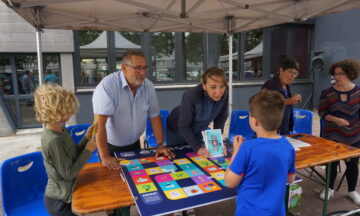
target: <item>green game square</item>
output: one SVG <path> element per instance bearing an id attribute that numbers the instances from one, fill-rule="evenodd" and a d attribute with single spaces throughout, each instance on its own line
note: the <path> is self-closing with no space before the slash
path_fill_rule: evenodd
<path id="1" fill-rule="evenodd" d="M 173 173 L 169 174 L 174 178 L 174 180 L 184 179 L 185 178 L 189 178 L 189 177 L 185 171 L 182 171 Z"/>
<path id="2" fill-rule="evenodd" d="M 136 187 L 140 194 L 142 193 L 146 193 L 154 191 L 157 191 L 157 189 L 155 185 L 153 184 L 155 183 L 146 183 L 144 184 L 136 185 Z"/>

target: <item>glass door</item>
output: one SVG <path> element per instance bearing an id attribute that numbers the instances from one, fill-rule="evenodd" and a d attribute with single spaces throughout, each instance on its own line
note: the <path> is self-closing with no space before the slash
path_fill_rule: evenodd
<path id="1" fill-rule="evenodd" d="M 0 90 L 6 105 L 8 109 L 7 110 L 12 118 L 17 128 L 26 128 L 41 127 L 41 124 L 36 121 L 34 107 L 34 100 L 33 98 L 34 92 L 39 85 L 39 75 L 37 65 L 37 56 L 34 54 L 5 54 L 0 56 Z M 43 54 L 44 68 L 44 82 L 50 83 L 60 83 L 60 74 L 59 54 Z"/>

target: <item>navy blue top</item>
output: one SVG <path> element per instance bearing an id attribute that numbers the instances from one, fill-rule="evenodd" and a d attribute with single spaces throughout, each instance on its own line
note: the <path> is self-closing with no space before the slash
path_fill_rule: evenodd
<path id="1" fill-rule="evenodd" d="M 201 132 L 207 129 L 211 121 L 214 121 L 214 129 L 219 129 L 223 130 L 227 118 L 228 98 L 227 91 L 220 100 L 216 102 L 211 99 L 203 89 L 201 83 L 199 85 L 188 90 L 183 95 L 182 101 L 181 105 L 173 109 L 167 119 L 167 130 L 173 133 L 179 133 L 180 136 L 175 137 L 178 139 L 177 143 L 179 143 L 179 138 L 182 143 L 188 143 L 195 152 L 204 145 Z M 168 145 L 173 145 L 170 141 L 174 139 L 167 139 Z"/>
<path id="2" fill-rule="evenodd" d="M 280 92 L 284 97 L 285 99 L 293 97 L 292 96 L 290 86 L 291 85 L 286 85 L 286 89 L 283 88 L 279 78 L 280 77 L 276 76 L 275 77 L 265 82 L 263 86 L 261 87 L 263 88 Z M 289 132 L 293 130 L 293 105 L 286 105 L 282 122 L 278 130 L 279 130 L 280 134 L 281 134 L 285 135 L 291 133 Z"/>
<path id="3" fill-rule="evenodd" d="M 286 185 L 288 178 L 288 174 L 295 174 L 295 150 L 285 137 L 282 137 L 277 139 L 261 138 L 247 140 L 242 144 L 229 169 L 238 175 L 242 175 L 243 179 L 237 189 L 238 194 L 236 204 L 235 216 L 285 216 L 285 204 L 284 200 L 286 189 Z"/>

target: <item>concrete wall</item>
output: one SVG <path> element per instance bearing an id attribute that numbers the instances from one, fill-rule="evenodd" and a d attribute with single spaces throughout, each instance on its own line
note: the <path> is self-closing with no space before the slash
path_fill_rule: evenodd
<path id="1" fill-rule="evenodd" d="M 262 83 L 252 85 L 242 84 L 244 85 L 236 84 L 241 86 L 234 86 L 233 93 L 233 110 L 245 109 L 246 111 L 248 108 L 248 101 L 251 96 L 256 93 L 261 89 Z M 160 109 L 166 109 L 170 111 L 176 106 L 180 105 L 183 93 L 189 88 L 183 88 L 179 89 L 171 88 L 161 89 L 157 88 L 156 91 L 160 107 Z M 81 105 L 79 112 L 76 115 L 77 124 L 90 123 L 93 121 L 92 99 L 92 90 L 84 92 L 77 92 L 76 94 L 78 98 Z M 312 90 L 313 88 L 312 83 L 308 82 L 295 81 L 292 87 L 293 93 L 300 93 L 303 99 L 302 103 L 295 106 L 295 108 L 308 109 L 312 109 Z M 306 104 L 307 98 L 309 98 Z"/>
<path id="2" fill-rule="evenodd" d="M 339 13 L 320 17 L 316 19 L 315 30 L 315 51 L 324 51 L 325 63 L 325 70 L 319 73 L 315 74 L 315 79 L 316 85 L 315 90 L 314 105 L 318 107 L 319 98 L 322 90 L 330 86 L 331 77 L 326 73 L 331 63 L 348 58 L 355 58 L 360 60 L 360 27 L 359 23 L 360 19 L 360 9 L 357 9 Z M 354 82 L 360 84 L 359 78 Z"/>
<path id="3" fill-rule="evenodd" d="M 0 52 L 36 52 L 36 37 L 35 35 L 36 29 L 32 26 L 26 22 L 18 15 L 9 8 L 0 0 Z M 44 30 L 44 33 L 42 35 L 42 48 L 43 52 L 74 52 L 73 39 L 73 35 L 72 31 L 68 30 Z"/>

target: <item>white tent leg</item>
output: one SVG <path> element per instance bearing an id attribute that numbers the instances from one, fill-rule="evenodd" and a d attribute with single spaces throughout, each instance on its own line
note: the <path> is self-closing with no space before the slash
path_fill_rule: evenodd
<path id="1" fill-rule="evenodd" d="M 36 32 L 37 51 L 38 65 L 39 81 L 39 85 L 42 85 L 43 83 L 43 61 L 42 54 L 41 37 L 41 29 L 37 29 Z"/>
<path id="2" fill-rule="evenodd" d="M 233 75 L 232 77 L 233 71 L 233 38 L 233 34 L 229 34 L 228 37 L 229 56 L 229 91 L 229 99 L 228 97 L 229 103 L 229 110 L 228 114 L 230 117 L 232 112 L 233 98 L 233 90 L 232 86 L 233 80 L 232 81 Z"/>

